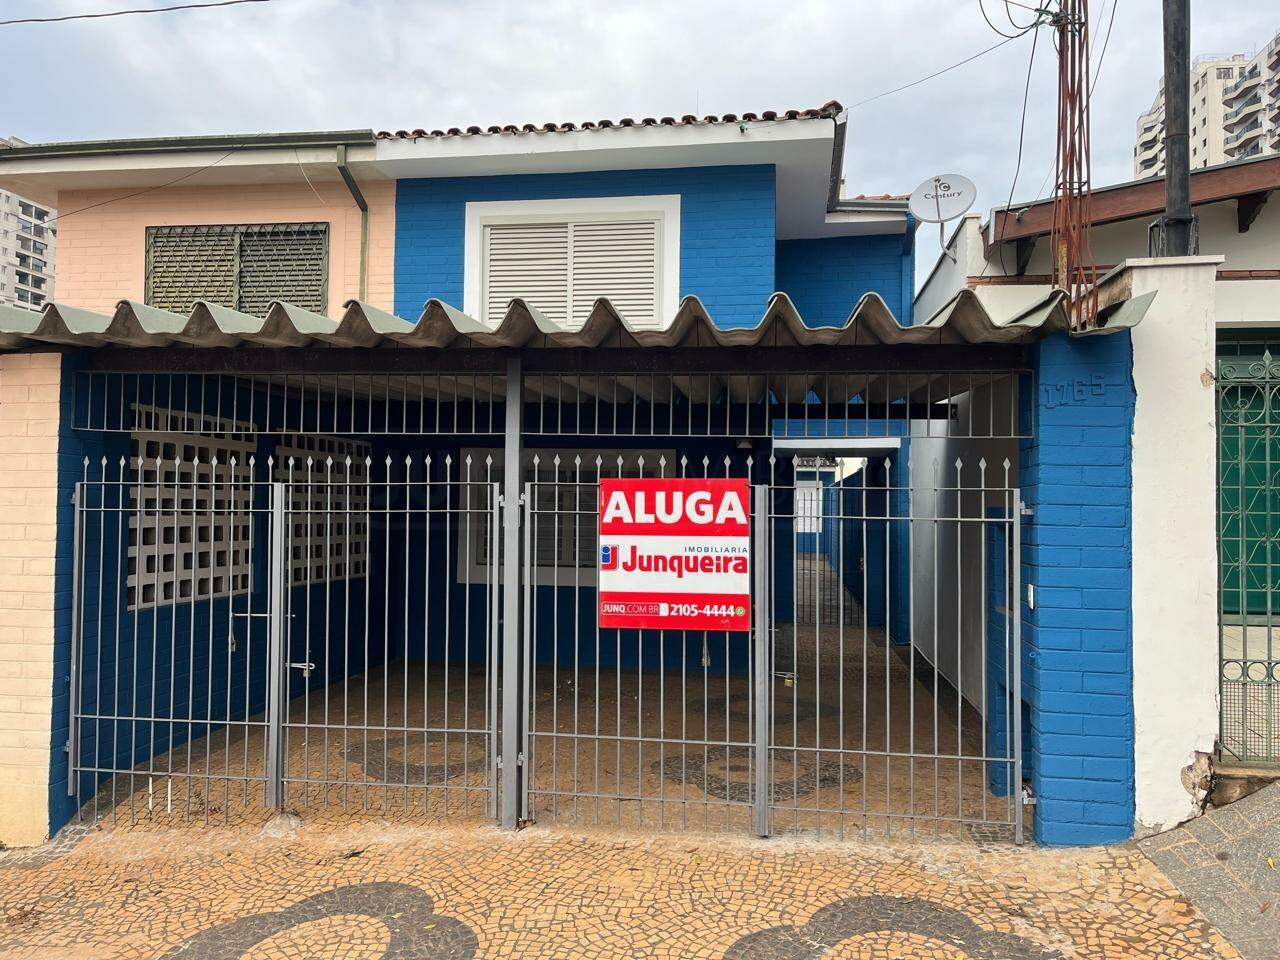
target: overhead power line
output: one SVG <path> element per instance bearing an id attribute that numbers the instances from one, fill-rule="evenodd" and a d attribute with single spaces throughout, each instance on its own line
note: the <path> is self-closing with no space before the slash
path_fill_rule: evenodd
<path id="1" fill-rule="evenodd" d="M 126 194 L 122 196 L 110 198 L 83 206 L 73 210 L 58 214 L 46 221 L 46 225 L 51 225 L 59 221 L 84 212 L 93 209 L 113 203 L 134 198 L 172 186 L 190 179 L 220 164 L 246 145 L 237 145 L 212 162 L 206 165 L 167 181 Z"/>
<path id="2" fill-rule="evenodd" d="M 1019 129 L 1017 155 L 1015 169 L 1006 206 L 1006 210 L 1011 206 L 1014 193 L 1016 189 L 1022 164 L 1029 94 L 1039 32 L 1032 32 L 1033 37 L 1026 77 Z M 1004 262 L 1004 252 L 1003 235 L 1007 217 L 1001 220 L 1001 235 L 997 243 L 997 247 L 1000 257 L 1002 271 L 1007 274 L 1007 269 Z"/>
<path id="3" fill-rule="evenodd" d="M 918 79 L 851 104 L 849 110 L 890 95 L 913 87 L 935 78 L 967 64 L 1009 43 L 1018 37 L 1009 37 L 964 59 Z"/>
<path id="4" fill-rule="evenodd" d="M 1041 16 L 1039 11 L 1031 24 L 1023 25 L 1016 23 L 1013 19 L 1007 1 L 1005 6 L 1006 16 L 1011 26 L 1016 32 L 1011 34 L 1006 32 L 995 24 L 986 11 L 983 0 L 978 0 L 978 4 L 983 17 L 989 27 L 995 32 L 1001 36 L 1011 40 L 1024 35 L 1039 26 L 1041 22 Z"/>
<path id="5" fill-rule="evenodd" d="M 108 18 L 132 15 L 151 14 L 188 10 L 224 7 L 252 3 L 267 3 L 273 0 L 211 0 L 211 2 L 188 3 L 154 8 L 138 8 L 92 13 L 67 15 L 52 17 L 34 17 L 13 19 L 0 21 L 0 26 L 28 24 L 51 23 Z"/>

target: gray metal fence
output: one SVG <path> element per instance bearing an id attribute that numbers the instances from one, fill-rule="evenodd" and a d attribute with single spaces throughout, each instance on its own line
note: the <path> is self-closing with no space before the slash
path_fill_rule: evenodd
<path id="1" fill-rule="evenodd" d="M 860 373 L 843 369 L 855 356 L 701 353 L 677 361 L 650 351 L 533 351 L 519 358 L 477 348 L 421 363 L 422 352 L 341 353 L 229 355 L 212 373 L 188 352 L 123 354 L 123 368 L 78 370 L 71 387 L 72 426 L 108 457 L 88 464 L 77 492 L 69 785 L 86 812 L 231 818 L 282 805 L 312 813 L 371 808 L 387 814 L 533 821 L 833 835 L 992 828 L 1020 837 L 1017 489 L 1008 465 L 940 469 L 932 454 L 1016 456 L 1020 371 L 939 355 L 939 371 L 884 356 Z M 756 493 L 753 633 L 601 630 L 596 624 L 597 483 L 606 476 L 746 477 Z M 821 465 L 820 485 L 801 494 L 798 471 Z M 832 451 L 895 450 L 887 462 Z"/>
<path id="2" fill-rule="evenodd" d="M 1022 838 L 1019 594 L 1020 499 L 1007 462 L 989 470 L 985 460 L 914 484 L 897 460 L 859 460 L 835 473 L 817 500 L 802 495 L 791 459 L 740 451 L 695 456 L 672 449 L 524 451 L 516 575 L 503 583 L 503 452 L 477 447 L 438 455 L 370 453 L 364 441 L 314 435 L 285 438 L 264 458 L 256 440 L 233 434 L 155 434 L 136 442 L 133 456 L 87 463 L 77 494 L 69 789 L 89 815 L 235 818 L 278 806 L 310 813 L 372 808 L 387 816 L 497 817 L 502 763 L 520 768 L 515 795 L 524 821 L 832 836 L 972 832 Z M 747 633 L 605 629 L 597 627 L 598 483 L 607 476 L 743 477 L 753 484 L 754 629 Z M 502 721 L 513 722 L 521 750 L 502 757 Z M 515 660 L 502 656 L 504 637 L 517 640 Z"/>
<path id="3" fill-rule="evenodd" d="M 1006 463 L 988 473 L 985 462 L 956 472 L 953 484 L 917 488 L 900 481 L 888 460 L 849 474 L 819 499 L 818 537 L 807 542 L 810 505 L 792 482 L 757 483 L 754 527 L 755 619 L 752 634 L 598 628 L 596 614 L 597 484 L 603 476 L 787 476 L 776 458 L 681 459 L 651 453 L 607 458 L 556 457 L 536 463 L 524 493 L 525 793 L 521 815 L 528 820 L 670 829 L 707 829 L 834 836 L 886 836 L 972 832 L 1022 841 L 1020 618 L 1009 613 L 1020 593 L 1020 502 Z"/>
<path id="4" fill-rule="evenodd" d="M 76 493 L 76 587 L 72 664 L 69 790 L 89 816 L 158 815 L 231 819 L 265 808 L 375 807 L 384 813 L 492 816 L 495 810 L 497 659 L 497 489 L 490 463 L 454 457 L 262 459 L 201 459 L 195 450 L 156 449 L 162 455 L 87 463 Z"/>
<path id="5" fill-rule="evenodd" d="M 817 550 L 802 550 L 795 490 L 777 486 L 760 489 L 756 523 L 766 542 L 758 551 L 757 636 L 766 638 L 755 673 L 758 729 L 767 730 L 768 764 L 761 761 L 757 791 L 761 834 L 916 836 L 966 832 L 1023 840 L 1020 635 L 1016 605 L 1020 592 L 1020 497 L 1008 481 L 1008 463 L 988 476 L 983 462 L 972 485 L 960 486 L 961 462 L 952 483 L 913 487 L 885 460 L 878 472 L 834 486 L 822 499 Z"/>
<path id="6" fill-rule="evenodd" d="M 606 824 L 632 828 L 750 830 L 754 777 L 750 640 L 742 634 L 704 631 L 654 631 L 598 628 L 595 594 L 598 557 L 598 484 L 603 477 L 742 476 L 752 468 L 751 458 L 677 456 L 674 451 L 613 452 L 608 455 L 535 457 L 525 489 L 523 584 L 527 721 L 525 732 L 526 784 L 522 815 L 531 821 Z"/>

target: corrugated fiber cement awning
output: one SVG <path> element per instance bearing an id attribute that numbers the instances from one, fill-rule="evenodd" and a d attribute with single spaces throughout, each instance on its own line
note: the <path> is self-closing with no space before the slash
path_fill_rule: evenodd
<path id="1" fill-rule="evenodd" d="M 489 327 L 441 300 L 429 300 L 416 320 L 405 319 L 358 300 L 348 300 L 338 320 L 281 301 L 272 302 L 264 316 L 251 316 L 208 301 L 196 302 L 187 316 L 122 299 L 111 316 L 54 302 L 37 311 L 0 305 L 0 349 L 37 349 L 43 347 L 322 347 L 363 348 L 395 346 L 431 349 L 488 348 L 627 348 L 772 347 L 1024 344 L 1068 328 L 1067 293 L 1056 288 L 1012 317 L 995 318 L 974 292 L 965 288 L 923 323 L 903 325 L 877 293 L 864 294 L 841 325 L 808 325 L 787 293 L 774 293 L 755 326 L 720 327 L 697 297 L 686 297 L 669 324 L 661 329 L 632 327 L 607 299 L 598 300 L 583 326 L 570 330 L 551 322 L 526 300 L 512 300 L 500 324 Z M 1102 333 L 1134 326 L 1146 312 L 1154 293 L 1115 304 L 1105 315 Z"/>

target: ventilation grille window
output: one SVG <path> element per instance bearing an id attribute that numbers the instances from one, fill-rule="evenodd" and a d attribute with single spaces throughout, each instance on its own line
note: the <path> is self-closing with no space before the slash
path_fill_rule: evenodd
<path id="1" fill-rule="evenodd" d="M 130 611 L 245 593 L 251 590 L 252 508 L 253 497 L 249 459 L 254 449 L 253 442 L 215 431 L 217 426 L 249 431 L 250 425 L 151 407 L 134 406 L 136 430 L 132 438 L 132 447 L 126 599 Z M 160 428 L 192 432 L 163 432 Z"/>
<path id="2" fill-rule="evenodd" d="M 147 228 L 146 303 L 178 313 L 187 313 L 197 300 L 206 300 L 254 315 L 263 315 L 272 300 L 279 300 L 317 312 L 327 310 L 328 262 L 328 223 L 301 223 L 293 224 L 183 226 Z"/>
<path id="3" fill-rule="evenodd" d="M 488 224 L 485 229 L 483 317 L 490 326 L 500 323 L 512 298 L 524 298 L 553 322 L 577 329 L 585 323 L 598 299 L 607 298 L 624 319 L 636 327 L 657 327 L 660 296 L 659 221 L 651 219 L 598 219 L 570 222 Z"/>
<path id="4" fill-rule="evenodd" d="M 290 577 L 292 585 L 311 584 L 366 576 L 368 566 L 369 494 L 368 458 L 372 446 L 359 441 L 320 435 L 294 435 L 286 437 L 276 449 L 275 479 L 291 484 L 288 522 Z"/>

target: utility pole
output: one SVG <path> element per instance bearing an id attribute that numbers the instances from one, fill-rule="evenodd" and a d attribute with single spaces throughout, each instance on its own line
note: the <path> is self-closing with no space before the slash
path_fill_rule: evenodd
<path id="1" fill-rule="evenodd" d="M 1161 255 L 1174 257 L 1194 254 L 1192 230 L 1193 224 L 1190 191 L 1189 121 L 1190 82 L 1190 0 L 1163 0 L 1165 136 L 1166 206 L 1160 225 L 1162 241 Z"/>
<path id="2" fill-rule="evenodd" d="M 1067 292 L 1071 329 L 1076 332 L 1089 331 L 1098 325 L 1097 268 L 1091 244 L 1092 216 L 1090 105 L 1091 96 L 1089 14 L 1089 0 L 1059 0 L 1058 9 L 1050 21 L 1057 32 L 1058 64 L 1057 182 L 1055 189 L 1052 226 L 1050 239 L 1053 258 L 1053 284 Z"/>

